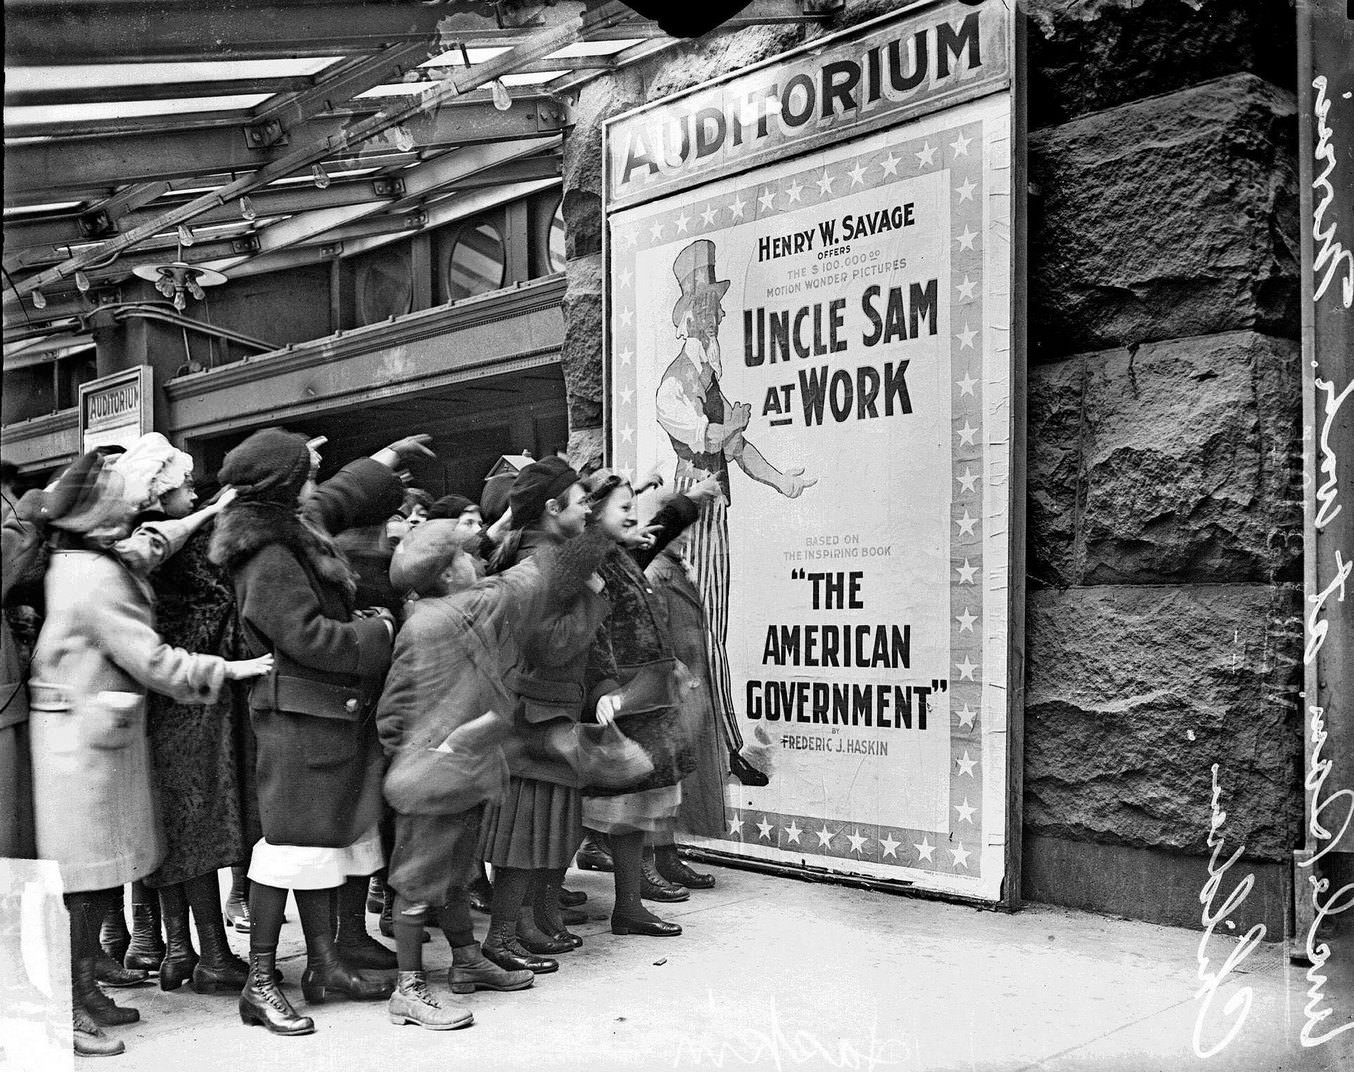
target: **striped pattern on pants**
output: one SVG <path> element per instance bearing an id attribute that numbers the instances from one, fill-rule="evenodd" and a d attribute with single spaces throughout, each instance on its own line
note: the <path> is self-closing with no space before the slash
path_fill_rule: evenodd
<path id="1" fill-rule="evenodd" d="M 690 565 L 705 609 L 708 627 L 706 639 L 714 706 L 723 727 L 728 750 L 733 754 L 742 747 L 743 741 L 733 696 L 727 651 L 729 586 L 729 544 L 726 505 L 722 498 L 706 504 L 697 520 L 690 528 L 685 557 Z M 687 478 L 677 481 L 679 491 L 691 486 L 696 480 Z"/>

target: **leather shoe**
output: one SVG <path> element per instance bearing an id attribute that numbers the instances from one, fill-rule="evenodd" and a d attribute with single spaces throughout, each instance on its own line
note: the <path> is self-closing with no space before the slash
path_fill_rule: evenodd
<path id="1" fill-rule="evenodd" d="M 762 787 L 769 784 L 769 776 L 748 764 L 740 753 L 735 752 L 730 754 L 730 773 L 746 786 Z"/>
<path id="2" fill-rule="evenodd" d="M 514 923 L 491 923 L 490 930 L 481 947 L 482 955 L 506 971 L 529 970 L 536 974 L 548 974 L 558 970 L 558 961 L 548 957 L 537 956 L 524 949 L 517 940 Z"/>
<path id="3" fill-rule="evenodd" d="M 573 891 L 565 889 L 561 889 L 558 896 L 558 903 L 561 908 L 572 908 L 586 903 L 588 899 L 588 895 L 582 891 Z"/>
<path id="4" fill-rule="evenodd" d="M 687 888 L 669 882 L 659 874 L 655 868 L 653 857 L 646 853 L 642 862 L 641 898 L 649 900 L 670 903 L 683 902 L 689 899 L 691 893 Z"/>
<path id="5" fill-rule="evenodd" d="M 582 844 L 576 855 L 576 862 L 579 869 L 606 872 L 614 872 L 614 862 L 608 846 L 595 834 L 588 832 L 585 836 Z"/>
<path id="6" fill-rule="evenodd" d="M 656 869 L 664 879 L 690 889 L 709 889 L 714 887 L 716 883 L 715 875 L 697 872 L 688 866 L 677 854 L 675 847 L 670 846 L 656 850 Z"/>
<path id="7" fill-rule="evenodd" d="M 612 933 L 616 935 L 637 935 L 661 937 L 670 937 L 682 935 L 682 929 L 680 925 L 662 920 L 651 915 L 647 919 L 617 916 L 613 915 L 611 922 Z"/>

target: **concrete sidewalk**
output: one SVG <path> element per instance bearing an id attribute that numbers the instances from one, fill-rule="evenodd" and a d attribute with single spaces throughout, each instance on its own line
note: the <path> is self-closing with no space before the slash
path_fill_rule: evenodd
<path id="1" fill-rule="evenodd" d="M 298 988 L 304 955 L 293 909 L 283 935 L 282 960 L 288 996 L 318 1022 L 315 1036 L 282 1039 L 239 1023 L 233 997 L 142 989 L 117 992 L 117 1001 L 139 1007 L 143 1022 L 113 1031 L 127 1042 L 127 1054 L 107 1061 L 109 1072 L 284 1070 L 487 1070 L 868 1069 L 1084 1072 L 1354 1070 L 1354 1030 L 1311 1050 L 1299 1045 L 1307 980 L 1278 944 L 1261 945 L 1227 978 L 1203 1022 L 1204 1047 L 1224 1039 L 1235 1020 L 1224 1007 L 1243 986 L 1254 998 L 1233 1040 L 1207 1061 L 1193 1054 L 1200 933 L 1039 906 L 1007 914 L 716 867 L 719 885 L 661 913 L 686 928 L 677 940 L 611 936 L 606 920 L 612 898 L 609 875 L 570 872 L 569 886 L 587 891 L 593 922 L 575 929 L 586 939 L 583 949 L 561 956 L 561 970 L 518 994 L 479 993 L 465 1000 L 477 1017 L 470 1029 L 437 1033 L 387 1022 L 384 1003 L 303 1006 Z M 1354 1019 L 1354 993 L 1328 988 L 1326 1003 L 1335 1009 L 1323 1030 Z M 440 933 L 425 948 L 429 969 L 445 969 L 451 955 Z M 1223 963 L 1234 942 L 1215 936 L 1207 952 L 1214 971 Z"/>

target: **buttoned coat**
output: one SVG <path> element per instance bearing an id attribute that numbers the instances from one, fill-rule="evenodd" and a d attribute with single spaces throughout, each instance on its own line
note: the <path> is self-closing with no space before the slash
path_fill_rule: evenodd
<path id="1" fill-rule="evenodd" d="M 164 643 L 155 631 L 152 589 L 112 553 L 92 550 L 59 550 L 52 552 L 45 580 L 46 617 L 35 648 L 31 670 L 31 725 L 38 857 L 58 860 L 67 893 L 115 887 L 148 875 L 161 860 L 162 839 L 153 803 L 146 729 L 146 689 L 152 689 L 183 702 L 207 703 L 215 699 L 225 679 L 225 660 L 213 655 L 190 653 Z"/>
<path id="2" fill-rule="evenodd" d="M 369 458 L 351 463 L 315 491 L 301 511 L 263 502 L 235 500 L 217 519 L 210 557 L 231 573 L 245 647 L 252 656 L 271 652 L 275 659 L 274 672 L 258 680 L 250 690 L 251 720 L 257 741 L 256 778 L 263 836 L 271 844 L 334 847 L 349 846 L 380 818 L 383 762 L 373 714 L 392 652 L 389 628 L 382 619 L 354 617 L 355 577 L 331 537 L 344 529 L 387 517 L 403 502 L 402 488 L 394 472 Z"/>

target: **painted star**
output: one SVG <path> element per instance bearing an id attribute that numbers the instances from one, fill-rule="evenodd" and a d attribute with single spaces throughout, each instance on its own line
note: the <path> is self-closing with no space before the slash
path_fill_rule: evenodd
<path id="1" fill-rule="evenodd" d="M 823 176 L 816 181 L 821 196 L 829 196 L 832 192 L 832 185 L 835 181 L 836 176 L 830 176 L 825 172 Z"/>
<path id="2" fill-rule="evenodd" d="M 743 819 L 739 818 L 729 820 L 729 831 L 730 835 L 742 836 Z"/>
<path id="3" fill-rule="evenodd" d="M 664 225 L 661 221 L 658 221 L 650 228 L 651 236 L 655 240 L 659 240 L 663 239 Z"/>
<path id="4" fill-rule="evenodd" d="M 913 844 L 919 855 L 919 860 L 926 860 L 935 863 L 933 855 L 935 846 L 931 845 L 928 838 L 925 835 L 921 844 Z"/>
<path id="5" fill-rule="evenodd" d="M 633 319 L 633 310 L 627 307 L 623 309 L 620 314 L 621 323 L 629 327 Z"/>
<path id="6" fill-rule="evenodd" d="M 925 142 L 923 149 L 915 154 L 918 158 L 919 166 L 932 166 L 934 162 L 934 156 L 937 150 L 929 146 L 929 142 Z"/>
<path id="7" fill-rule="evenodd" d="M 686 233 L 688 224 L 691 218 L 684 212 L 675 219 L 676 228 L 676 233 Z"/>
<path id="8" fill-rule="evenodd" d="M 758 200 L 761 207 L 768 211 L 774 211 L 774 203 L 775 191 L 769 190 L 759 196 Z"/>
<path id="9" fill-rule="evenodd" d="M 959 821 L 973 824 L 973 815 L 976 809 L 970 805 L 966 797 L 961 805 L 953 806 L 959 815 Z"/>
<path id="10" fill-rule="evenodd" d="M 977 429 L 969 425 L 966 420 L 965 426 L 958 430 L 961 445 L 973 445 L 975 436 Z"/>
<path id="11" fill-rule="evenodd" d="M 865 836 L 859 835 L 858 830 L 853 834 L 847 835 L 848 840 L 851 844 L 851 851 L 858 854 L 862 852 L 864 843 L 868 840 Z"/>
<path id="12" fill-rule="evenodd" d="M 949 850 L 953 858 L 953 865 L 957 867 L 967 867 L 968 858 L 971 854 L 968 850 L 964 850 L 961 842 L 958 848 Z"/>
<path id="13" fill-rule="evenodd" d="M 964 613 L 956 617 L 956 621 L 960 624 L 960 632 L 964 631 L 973 632 L 973 624 L 978 618 L 967 609 L 965 609 Z"/>
<path id="14" fill-rule="evenodd" d="M 622 233 L 620 237 L 623 244 L 633 247 L 637 245 L 638 238 L 635 229 L 629 229 Z"/>
<path id="15" fill-rule="evenodd" d="M 976 664 L 969 662 L 966 657 L 965 661 L 957 664 L 956 667 L 960 672 L 961 679 L 974 680 L 973 673 L 978 668 Z"/>
<path id="16" fill-rule="evenodd" d="M 955 191 L 959 196 L 959 202 L 971 201 L 974 189 L 976 189 L 976 185 L 971 179 L 967 179 L 964 183 L 959 186 L 955 187 Z"/>
<path id="17" fill-rule="evenodd" d="M 974 777 L 973 771 L 977 761 L 971 758 L 967 748 L 962 757 L 956 762 L 959 768 L 959 776 L 965 776 Z"/>
<path id="18" fill-rule="evenodd" d="M 706 208 L 701 214 L 702 220 L 707 228 L 715 225 L 718 210 L 712 205 Z"/>
<path id="19" fill-rule="evenodd" d="M 972 300 L 974 296 L 974 289 L 976 286 L 976 281 L 972 281 L 966 273 L 962 283 L 956 285 L 960 301 Z"/>
<path id="20" fill-rule="evenodd" d="M 742 200 L 740 196 L 736 196 L 735 201 L 730 203 L 728 207 L 733 218 L 738 219 L 744 218 L 744 209 L 747 203 Z"/>
<path id="21" fill-rule="evenodd" d="M 961 131 L 955 142 L 950 143 L 950 147 L 954 153 L 955 157 L 967 155 L 968 147 L 973 140 L 972 138 L 965 138 Z"/>
<path id="22" fill-rule="evenodd" d="M 850 176 L 852 185 L 863 184 L 864 176 L 868 168 L 857 161 L 855 167 L 849 170 L 847 174 Z"/>
<path id="23" fill-rule="evenodd" d="M 630 287 L 633 277 L 633 272 L 627 267 L 622 272 L 620 276 L 622 286 L 626 287 Z"/>
<path id="24" fill-rule="evenodd" d="M 792 819 L 791 823 L 788 827 L 784 828 L 786 832 L 789 841 L 796 844 L 800 843 L 800 837 L 803 832 L 802 828 L 798 828 L 796 822 Z"/>
<path id="25" fill-rule="evenodd" d="M 883 849 L 883 856 L 892 856 L 897 858 L 897 849 L 901 843 L 891 838 L 891 836 L 887 836 L 879 841 Z"/>
<path id="26" fill-rule="evenodd" d="M 889 155 L 881 161 L 884 175 L 897 175 L 897 166 L 901 162 L 901 158 L 895 157 L 890 149 Z"/>
<path id="27" fill-rule="evenodd" d="M 971 516 L 966 508 L 963 516 L 955 521 L 959 529 L 960 535 L 973 535 L 974 529 L 978 519 Z"/>
<path id="28" fill-rule="evenodd" d="M 956 712 L 957 717 L 961 726 L 972 727 L 977 714 L 967 703 L 963 708 Z"/>
<path id="29" fill-rule="evenodd" d="M 631 364 L 631 360 L 633 356 L 633 351 L 629 349 L 625 349 L 619 355 L 620 362 L 623 366 L 627 366 Z"/>
<path id="30" fill-rule="evenodd" d="M 973 387 L 979 382 L 968 373 L 963 380 L 956 381 L 959 388 L 961 397 L 965 395 L 973 396 Z"/>
<path id="31" fill-rule="evenodd" d="M 788 198 L 788 202 L 792 203 L 800 201 L 800 195 L 805 187 L 794 180 L 786 189 L 786 193 Z"/>
<path id="32" fill-rule="evenodd" d="M 972 348 L 977 332 L 971 329 L 966 320 L 964 330 L 954 335 L 955 339 L 960 342 L 960 349 Z"/>
<path id="33" fill-rule="evenodd" d="M 960 245 L 960 249 L 974 250 L 973 244 L 974 240 L 977 236 L 977 233 L 970 230 L 966 225 L 965 231 L 960 234 L 956 238 Z"/>
<path id="34" fill-rule="evenodd" d="M 633 398 L 634 392 L 632 388 L 626 387 L 619 392 L 624 405 L 630 405 Z"/>
<path id="35" fill-rule="evenodd" d="M 825 825 L 818 831 L 814 832 L 818 838 L 818 847 L 829 847 L 834 835 L 830 833 Z"/>
<path id="36" fill-rule="evenodd" d="M 966 558 L 962 567 L 958 567 L 956 571 L 959 575 L 961 584 L 967 584 L 972 585 L 974 582 L 974 575 L 977 571 L 977 567 L 971 566 L 968 558 Z"/>
<path id="37" fill-rule="evenodd" d="M 971 493 L 975 491 L 975 484 L 978 478 L 978 474 L 973 473 L 971 466 L 966 466 L 963 475 L 959 476 L 957 479 L 965 492 Z M 966 583 L 971 583 L 973 569 L 968 567 L 969 577 Z"/>
<path id="38" fill-rule="evenodd" d="M 756 825 L 759 831 L 759 836 L 768 840 L 772 839 L 771 838 L 772 825 L 764 816 L 762 821 Z"/>
<path id="39" fill-rule="evenodd" d="M 626 443 L 632 442 L 634 431 L 633 427 L 626 426 L 621 429 L 621 433 L 622 441 Z"/>
<path id="40" fill-rule="evenodd" d="M 622 467 L 619 471 L 620 475 L 628 482 L 633 481 L 633 467 Z"/>

